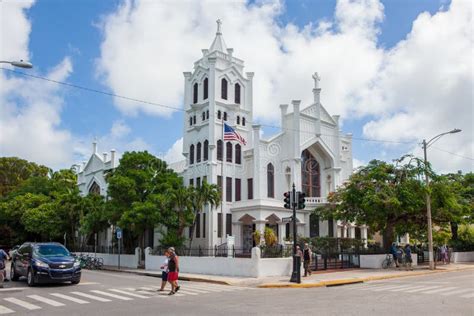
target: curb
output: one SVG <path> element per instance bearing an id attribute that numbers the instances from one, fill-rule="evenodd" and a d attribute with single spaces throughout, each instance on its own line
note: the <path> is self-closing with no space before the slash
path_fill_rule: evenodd
<path id="1" fill-rule="evenodd" d="M 452 270 L 442 270 L 426 271 L 410 273 L 400 274 L 396 274 L 381 276 L 376 276 L 359 278 L 322 281 L 315 283 L 299 283 L 301 284 L 275 283 L 263 284 L 256 286 L 259 288 L 305 288 L 326 287 L 344 285 L 359 283 L 362 283 L 370 281 L 389 279 L 408 277 L 418 276 L 439 273 L 443 273 L 460 271 L 473 270 L 474 268 L 463 268 Z"/>

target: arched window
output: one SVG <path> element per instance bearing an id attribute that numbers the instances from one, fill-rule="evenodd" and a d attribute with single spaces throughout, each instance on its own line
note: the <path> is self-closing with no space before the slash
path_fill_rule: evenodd
<path id="1" fill-rule="evenodd" d="M 222 161 L 223 159 L 223 142 L 222 140 L 218 140 L 217 143 L 217 160 Z"/>
<path id="2" fill-rule="evenodd" d="M 302 154 L 301 166 L 302 178 L 302 189 L 304 193 L 305 193 L 307 197 L 321 197 L 320 182 L 320 166 L 314 157 L 308 150 L 304 150 Z"/>
<path id="3" fill-rule="evenodd" d="M 193 124 L 193 122 L 192 117 L 189 117 L 189 125 L 192 126 Z"/>
<path id="4" fill-rule="evenodd" d="M 193 87 L 193 102 L 194 104 L 198 102 L 198 85 L 196 82 Z"/>
<path id="5" fill-rule="evenodd" d="M 232 162 L 232 147 L 233 147 L 231 142 L 227 142 L 226 145 L 226 161 L 228 162 Z"/>
<path id="6" fill-rule="evenodd" d="M 208 78 L 205 78 L 203 84 L 203 98 L 204 100 L 208 99 Z"/>
<path id="7" fill-rule="evenodd" d="M 193 124 L 196 124 L 196 115 L 194 115 L 193 118 Z"/>
<path id="8" fill-rule="evenodd" d="M 272 163 L 269 163 L 267 166 L 267 197 L 274 198 L 274 167 Z"/>
<path id="9" fill-rule="evenodd" d="M 217 115 L 218 120 L 222 119 L 221 118 L 221 112 L 222 111 L 218 110 Z"/>
<path id="10" fill-rule="evenodd" d="M 197 143 L 196 156 L 196 161 L 198 164 L 201 160 L 201 151 L 202 147 L 201 149 L 202 146 L 200 142 Z"/>
<path id="11" fill-rule="evenodd" d="M 224 77 L 221 81 L 221 98 L 227 100 L 227 92 L 228 84 L 226 79 Z"/>
<path id="12" fill-rule="evenodd" d="M 209 110 L 207 110 L 206 113 L 206 119 L 209 119 Z"/>
<path id="13" fill-rule="evenodd" d="M 206 116 L 205 112 L 202 112 L 202 121 L 205 121 L 206 117 Z"/>
<path id="14" fill-rule="evenodd" d="M 225 111 L 223 114 L 223 120 L 226 121 L 227 121 L 227 114 Z"/>
<path id="15" fill-rule="evenodd" d="M 208 159 L 208 150 L 209 144 L 208 140 L 206 140 L 204 141 L 203 156 L 203 161 L 207 161 Z"/>
<path id="16" fill-rule="evenodd" d="M 234 97 L 235 101 L 236 104 L 240 104 L 240 100 L 241 88 L 239 84 L 237 82 L 235 85 L 235 95 L 234 93 L 235 99 Z"/>
<path id="17" fill-rule="evenodd" d="M 242 125 L 245 126 L 246 121 L 245 117 L 242 117 Z"/>
<path id="18" fill-rule="evenodd" d="M 235 163 L 237 164 L 241 164 L 241 146 L 240 144 L 236 144 L 235 147 Z"/>
<path id="19" fill-rule="evenodd" d="M 194 146 L 193 143 L 190 147 L 190 154 L 189 152 L 190 158 L 190 164 L 193 164 L 194 162 Z"/>
<path id="20" fill-rule="evenodd" d="M 89 194 L 101 195 L 100 194 L 100 186 L 94 181 L 91 186 L 89 190 Z"/>
<path id="21" fill-rule="evenodd" d="M 240 116 L 237 116 L 236 122 L 239 126 L 240 122 Z"/>

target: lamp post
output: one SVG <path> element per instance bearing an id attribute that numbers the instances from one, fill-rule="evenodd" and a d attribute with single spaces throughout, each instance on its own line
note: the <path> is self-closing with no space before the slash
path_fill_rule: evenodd
<path id="1" fill-rule="evenodd" d="M 11 64 L 11 65 L 16 67 L 30 69 L 28 68 L 33 68 L 33 66 L 30 62 L 26 62 L 22 60 L 18 61 L 0 61 L 0 63 L 4 63 Z"/>
<path id="2" fill-rule="evenodd" d="M 461 132 L 461 129 L 454 129 L 448 132 L 442 133 L 432 138 L 428 142 L 424 139 L 422 144 L 424 152 L 425 173 L 426 189 L 426 197 L 427 219 L 428 229 L 429 265 L 430 270 L 434 270 L 433 242 L 432 233 L 431 203 L 429 188 L 429 179 L 427 165 L 428 165 L 427 154 L 427 148 L 443 136 L 448 134 L 452 134 Z"/>

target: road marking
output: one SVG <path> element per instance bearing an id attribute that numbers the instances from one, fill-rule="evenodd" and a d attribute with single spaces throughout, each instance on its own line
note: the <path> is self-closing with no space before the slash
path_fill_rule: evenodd
<path id="1" fill-rule="evenodd" d="M 127 295 L 134 297 L 146 299 L 150 297 L 148 296 L 146 296 L 133 293 L 128 292 L 123 290 L 117 289 L 110 289 L 110 291 L 111 291 Z"/>
<path id="2" fill-rule="evenodd" d="M 20 306 L 25 308 L 29 310 L 34 310 L 41 309 L 41 307 L 24 301 L 11 297 L 9 298 L 5 298 L 3 299 L 9 302 Z"/>
<path id="3" fill-rule="evenodd" d="M 446 296 L 454 295 L 455 294 L 459 294 L 465 292 L 472 291 L 472 289 L 458 289 L 460 290 L 450 291 L 452 292 L 441 293 L 441 295 Z"/>
<path id="4" fill-rule="evenodd" d="M 71 294 L 73 294 L 88 298 L 94 300 L 102 302 L 110 302 L 111 300 L 104 298 L 92 295 L 86 293 L 78 292 L 71 292 Z"/>
<path id="5" fill-rule="evenodd" d="M 199 289 L 190 288 L 188 287 L 183 288 L 187 291 L 191 291 L 199 293 L 204 293 L 202 294 L 209 293 L 211 292 Z"/>
<path id="6" fill-rule="evenodd" d="M 16 288 L 0 288 L 0 292 L 10 292 L 21 291 L 25 289 L 24 287 L 18 287 Z"/>
<path id="7" fill-rule="evenodd" d="M 179 290 L 179 293 L 182 294 L 194 295 L 198 295 L 198 293 L 191 292 L 186 290 Z"/>
<path id="8" fill-rule="evenodd" d="M 110 297 L 122 300 L 133 300 L 132 298 L 121 296 L 114 294 L 98 290 L 91 290 L 91 292 L 98 294 L 99 294 Z"/>
<path id="9" fill-rule="evenodd" d="M 395 289 L 390 289 L 389 291 L 393 292 L 397 292 L 409 290 L 424 288 L 426 286 L 415 286 L 411 285 L 411 286 Z"/>
<path id="10" fill-rule="evenodd" d="M 81 282 L 77 285 L 96 285 L 101 283 L 95 282 Z"/>
<path id="11" fill-rule="evenodd" d="M 431 290 L 429 291 L 422 292 L 420 293 L 428 294 L 432 294 L 441 292 L 448 291 L 455 289 L 457 289 L 457 287 L 446 287 L 444 288 Z"/>
<path id="12" fill-rule="evenodd" d="M 49 299 L 38 295 L 28 295 L 28 297 L 29 297 L 40 302 L 42 302 L 55 307 L 64 306 L 65 304 Z"/>
<path id="13" fill-rule="evenodd" d="M 228 291 L 232 291 L 229 289 L 224 289 L 215 287 L 211 287 L 200 285 L 195 285 L 191 286 L 191 285 L 187 287 L 190 289 L 197 289 L 207 291 L 215 292 Z"/>
<path id="14" fill-rule="evenodd" d="M 397 289 L 404 289 L 411 286 L 412 285 L 392 285 L 388 286 L 383 286 L 375 288 L 369 289 L 372 291 L 381 291 Z"/>
<path id="15" fill-rule="evenodd" d="M 460 297 L 465 298 L 470 298 L 474 297 L 474 293 L 470 293 L 470 294 L 463 295 Z"/>
<path id="16" fill-rule="evenodd" d="M 50 293 L 50 295 L 67 300 L 80 304 L 87 304 L 90 302 L 83 300 L 73 297 L 58 293 Z"/>
<path id="17" fill-rule="evenodd" d="M 428 290 L 440 288 L 442 286 L 430 286 L 421 288 L 417 289 L 411 290 L 406 291 L 406 293 L 412 293 Z"/>
<path id="18" fill-rule="evenodd" d="M 0 314 L 5 314 L 14 313 L 14 311 L 6 307 L 0 305 Z"/>

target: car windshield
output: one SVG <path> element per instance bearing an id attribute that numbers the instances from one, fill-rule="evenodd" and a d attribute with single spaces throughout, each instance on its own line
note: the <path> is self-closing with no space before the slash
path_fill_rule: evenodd
<path id="1" fill-rule="evenodd" d="M 35 252 L 37 255 L 49 257 L 66 256 L 70 256 L 70 254 L 68 250 L 62 246 L 58 245 L 40 245 L 35 248 Z"/>

